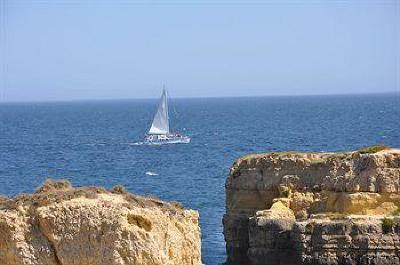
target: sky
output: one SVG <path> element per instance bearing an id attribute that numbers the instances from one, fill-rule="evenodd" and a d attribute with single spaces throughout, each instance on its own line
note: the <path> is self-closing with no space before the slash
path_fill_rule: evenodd
<path id="1" fill-rule="evenodd" d="M 101 1 L 55 0 L 0 0 L 1 58 L 0 101 L 33 101 L 152 98 L 159 97 L 164 84 L 172 97 L 220 97 L 298 95 L 399 92 L 400 80 L 400 1 L 341 1 L 337 0 L 327 1 L 221 1 L 150 1 L 105 0 Z"/>

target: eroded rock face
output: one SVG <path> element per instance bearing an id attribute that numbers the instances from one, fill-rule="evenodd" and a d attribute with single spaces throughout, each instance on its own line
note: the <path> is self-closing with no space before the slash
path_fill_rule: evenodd
<path id="1" fill-rule="evenodd" d="M 301 222 L 313 222 L 320 219 L 335 220 L 336 222 L 359 215 L 361 219 L 372 215 L 376 216 L 376 225 L 380 224 L 384 216 L 398 215 L 400 203 L 400 154 L 399 150 L 390 149 L 372 153 L 351 152 L 343 153 L 272 153 L 247 156 L 236 161 L 233 165 L 226 183 L 226 213 L 224 217 L 224 232 L 228 257 L 228 264 L 302 264 L 309 258 L 305 258 L 307 251 L 318 253 L 317 246 L 332 247 L 330 251 L 320 252 L 330 257 L 327 262 L 324 258 L 313 259 L 314 264 L 373 264 L 372 254 L 367 250 L 362 257 L 351 254 L 347 259 L 335 252 L 347 253 L 343 248 L 347 245 L 337 244 L 318 245 L 310 241 L 317 233 L 308 237 L 294 229 Z M 260 226 L 259 210 L 272 209 L 277 202 L 287 206 L 296 219 L 290 229 L 272 225 L 271 220 Z M 352 241 L 353 234 L 342 235 L 331 229 L 329 233 L 323 234 L 322 238 L 328 242 L 338 236 L 343 236 Z M 372 263 L 357 263 L 359 259 L 369 259 Z M 379 235 L 379 230 L 373 230 L 372 240 Z M 391 235 L 396 241 L 399 235 L 393 232 Z M 383 250 L 379 255 L 387 255 Z M 291 257 L 289 253 L 297 253 Z M 360 245 L 354 244 L 354 249 Z M 305 248 L 298 247 L 306 244 Z"/>
<path id="2" fill-rule="evenodd" d="M 342 220 L 316 219 L 312 219 L 302 222 L 296 222 L 293 228 L 291 236 L 291 242 L 293 242 L 293 251 L 297 252 L 297 264 L 311 265 L 318 264 L 342 264 L 389 265 L 400 264 L 399 253 L 400 236 L 399 235 L 398 226 L 390 228 L 391 231 L 383 232 L 382 225 L 382 218 L 365 216 L 363 217 L 352 217 Z M 394 217 L 395 224 L 400 222 Z"/>
<path id="3" fill-rule="evenodd" d="M 291 265 L 287 262 L 291 261 L 295 258 L 293 250 L 293 242 L 289 240 L 291 231 L 295 221 L 295 217 L 292 211 L 280 201 L 276 201 L 269 210 L 258 211 L 254 217 L 250 217 L 248 226 L 249 234 L 249 242 L 248 257 L 251 264 L 263 264 L 267 261 L 271 264 L 280 264 Z"/>
<path id="4" fill-rule="evenodd" d="M 104 265 L 147 264 L 201 264 L 201 255 L 200 230 L 198 224 L 198 212 L 191 210 L 186 210 L 176 205 L 155 199 L 145 198 L 121 191 L 110 192 L 100 188 L 72 188 L 65 181 L 64 184 L 56 183 L 47 184 L 32 195 L 23 195 L 11 200 L 3 198 L 0 202 L 0 264 L 15 265 Z"/>

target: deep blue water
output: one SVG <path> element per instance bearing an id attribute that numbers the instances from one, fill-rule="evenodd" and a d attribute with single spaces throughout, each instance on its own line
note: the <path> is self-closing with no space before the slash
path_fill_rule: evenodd
<path id="1" fill-rule="evenodd" d="M 170 110 L 172 118 L 172 127 L 192 137 L 192 143 L 187 145 L 146 146 L 132 144 L 141 140 L 149 126 L 157 104 L 157 100 L 102 101 L 63 103 L 0 103 L 0 193 L 11 196 L 21 192 L 31 192 L 48 177 L 69 179 L 74 185 L 99 185 L 109 187 L 119 184 L 124 184 L 129 191 L 140 194 L 151 194 L 167 200 L 181 201 L 185 206 L 199 210 L 201 219 L 203 263 L 208 264 L 219 264 L 225 261 L 225 249 L 222 231 L 222 218 L 224 211 L 224 183 L 230 166 L 236 158 L 247 153 L 284 150 L 325 151 L 349 150 L 380 143 L 400 147 L 400 98 L 398 94 L 342 96 L 283 97 L 210 99 L 180 99 L 171 101 L 174 107 Z M 147 170 L 159 174 L 154 176 L 146 175 Z"/>

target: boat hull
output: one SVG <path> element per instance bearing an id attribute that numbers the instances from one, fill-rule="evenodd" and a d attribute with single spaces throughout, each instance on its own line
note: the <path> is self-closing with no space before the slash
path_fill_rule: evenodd
<path id="1" fill-rule="evenodd" d="M 145 145 L 146 144 L 153 145 L 173 144 L 187 144 L 191 141 L 190 137 L 182 135 L 176 134 L 165 134 L 167 135 L 162 134 L 158 135 L 153 134 L 151 135 L 147 135 L 144 140 Z"/>

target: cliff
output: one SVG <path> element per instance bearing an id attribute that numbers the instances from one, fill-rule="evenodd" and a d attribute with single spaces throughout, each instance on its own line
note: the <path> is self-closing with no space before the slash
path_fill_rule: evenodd
<path id="1" fill-rule="evenodd" d="M 250 155 L 237 160 L 233 165 L 226 183 L 226 213 L 223 220 L 225 238 L 229 264 L 400 264 L 400 219 L 398 218 L 400 202 L 399 186 L 400 170 L 400 150 L 373 147 L 353 152 L 335 153 L 299 153 L 295 152 L 271 153 Z"/>
<path id="2" fill-rule="evenodd" d="M 48 181 L 32 195 L 21 195 L 12 199 L 4 197 L 0 198 L 0 264 L 9 265 L 95 265 L 156 264 L 162 265 L 169 264 L 187 264 L 194 265 L 201 264 L 201 254 L 200 231 L 198 223 L 198 212 L 191 210 L 185 210 L 177 204 L 164 202 L 157 199 L 141 197 L 125 192 L 122 187 L 117 187 L 110 191 L 96 187 L 74 188 L 66 181 L 56 182 Z"/>

